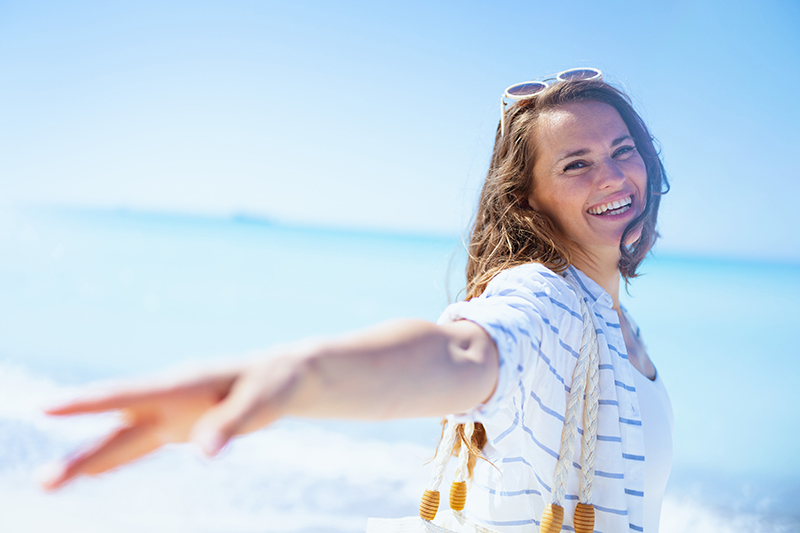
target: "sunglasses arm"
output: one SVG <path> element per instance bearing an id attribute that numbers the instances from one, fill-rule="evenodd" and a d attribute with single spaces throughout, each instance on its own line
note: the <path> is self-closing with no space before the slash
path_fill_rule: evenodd
<path id="1" fill-rule="evenodd" d="M 507 104 L 505 101 L 505 95 L 501 96 L 501 110 L 500 129 L 500 133 L 501 139 L 504 135 L 505 115 L 505 112 Z"/>

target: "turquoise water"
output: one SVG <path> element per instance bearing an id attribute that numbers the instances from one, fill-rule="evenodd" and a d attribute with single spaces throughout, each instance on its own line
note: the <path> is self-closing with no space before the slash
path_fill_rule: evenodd
<path id="1" fill-rule="evenodd" d="M 447 264 L 457 247 L 452 240 L 287 227 L 250 219 L 210 219 L 120 212 L 64 211 L 38 211 L 16 216 L 17 236 L 2 242 L 2 303 L 0 307 L 0 352 L 46 373 L 63 371 L 76 377 L 148 371 L 180 360 L 234 354 L 312 335 L 331 335 L 396 317 L 411 316 L 435 320 L 446 303 Z"/>
<path id="2" fill-rule="evenodd" d="M 313 335 L 333 335 L 401 316 L 434 320 L 463 286 L 463 253 L 458 239 L 294 227 L 242 217 L 225 219 L 112 211 L 39 209 L 4 213 L 0 225 L 0 375 L 5 387 L 48 380 L 57 388 L 98 379 L 150 372 L 185 361 L 229 356 Z M 800 265 L 736 262 L 659 255 L 644 265 L 645 275 L 634 281 L 623 301 L 640 325 L 651 355 L 671 394 L 675 416 L 675 465 L 668 492 L 679 505 L 685 497 L 726 514 L 757 520 L 763 531 L 788 531 L 800 522 L 793 495 L 800 489 L 800 456 L 795 450 L 800 431 L 800 411 L 793 404 L 800 359 L 794 340 L 800 296 Z M 9 415 L 9 405 L 0 406 L 0 432 L 5 451 L 0 453 L 0 471 L 12 464 L 32 465 L 67 448 L 67 443 L 32 431 L 35 415 Z M 438 436 L 435 420 L 383 423 L 376 438 L 385 442 L 407 441 L 431 450 Z M 316 426 L 355 439 L 368 439 L 375 426 L 330 422 Z"/>

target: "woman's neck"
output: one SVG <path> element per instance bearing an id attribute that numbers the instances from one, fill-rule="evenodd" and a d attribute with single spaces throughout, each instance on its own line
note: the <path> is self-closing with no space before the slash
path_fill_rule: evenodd
<path id="1" fill-rule="evenodd" d="M 613 308 L 618 312 L 620 311 L 619 300 L 620 273 L 619 268 L 619 252 L 617 249 L 616 254 L 605 254 L 606 257 L 599 257 L 596 255 L 578 251 L 571 254 L 572 264 L 605 290 L 611 297 L 613 301 Z"/>

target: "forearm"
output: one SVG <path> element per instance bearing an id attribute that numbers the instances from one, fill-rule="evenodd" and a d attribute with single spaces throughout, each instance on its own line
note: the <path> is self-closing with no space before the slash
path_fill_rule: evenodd
<path id="1" fill-rule="evenodd" d="M 298 378 L 296 389 L 287 402 L 284 414 L 296 416 L 373 419 L 437 416 L 464 411 L 487 399 L 493 391 L 497 378 L 497 353 L 493 342 L 481 328 L 473 323 L 464 321 L 440 326 L 419 320 L 404 320 L 385 324 L 347 337 L 313 344 L 295 355 Z"/>
<path id="2" fill-rule="evenodd" d="M 474 323 L 462 321 L 441 326 L 421 321 L 398 321 L 335 340 L 311 342 L 283 348 L 222 368 L 208 368 L 196 371 L 171 373 L 158 378 L 121 384 L 48 409 L 52 415 L 68 415 L 118 410 L 124 413 L 124 423 L 91 448 L 66 460 L 42 485 L 49 489 L 59 488 L 79 475 L 104 472 L 149 453 L 167 443 L 194 441 L 209 455 L 215 454 L 235 435 L 255 431 L 286 415 L 314 417 L 372 419 L 435 416 L 464 411 L 483 401 L 492 393 L 497 379 L 498 363 L 494 343 L 482 329 Z"/>

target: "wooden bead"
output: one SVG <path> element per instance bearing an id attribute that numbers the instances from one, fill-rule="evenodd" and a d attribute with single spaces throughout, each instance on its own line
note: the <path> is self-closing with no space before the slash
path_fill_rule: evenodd
<path id="1" fill-rule="evenodd" d="M 539 533 L 556 533 L 560 532 L 563 522 L 564 511 L 562 507 L 552 503 L 547 505 L 543 513 L 539 529 Z"/>
<path id="2" fill-rule="evenodd" d="M 593 505 L 578 503 L 575 510 L 574 519 L 574 528 L 576 533 L 592 533 L 594 529 L 595 514 Z"/>
<path id="3" fill-rule="evenodd" d="M 464 509 L 467 495 L 467 485 L 465 481 L 460 482 L 452 482 L 449 499 L 450 508 L 455 511 L 460 511 Z"/>
<path id="4" fill-rule="evenodd" d="M 419 515 L 422 519 L 430 521 L 434 519 L 437 513 L 439 505 L 440 495 L 438 491 L 425 490 L 419 508 Z"/>

